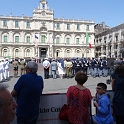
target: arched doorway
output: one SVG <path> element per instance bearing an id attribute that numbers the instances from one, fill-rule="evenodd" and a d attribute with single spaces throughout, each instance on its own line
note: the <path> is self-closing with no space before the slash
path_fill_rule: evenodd
<path id="1" fill-rule="evenodd" d="M 47 50 L 45 48 L 41 48 L 40 51 L 40 58 L 45 58 L 47 53 Z"/>

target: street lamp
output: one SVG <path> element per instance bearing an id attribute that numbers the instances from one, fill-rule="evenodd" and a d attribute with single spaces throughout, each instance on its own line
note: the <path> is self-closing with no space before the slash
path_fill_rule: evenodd
<path id="1" fill-rule="evenodd" d="M 35 57 L 38 57 L 38 46 L 39 45 L 35 44 Z"/>
<path id="2" fill-rule="evenodd" d="M 84 51 L 83 53 L 84 49 L 84 41 L 82 41 L 83 46 L 82 47 L 82 58 L 84 58 Z"/>

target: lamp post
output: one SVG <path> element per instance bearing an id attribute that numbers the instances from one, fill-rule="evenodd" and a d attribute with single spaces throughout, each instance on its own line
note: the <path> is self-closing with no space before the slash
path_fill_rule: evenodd
<path id="1" fill-rule="evenodd" d="M 84 49 L 84 41 L 82 41 L 83 46 L 82 47 L 82 58 L 84 58 L 84 51 L 83 53 Z"/>
<path id="2" fill-rule="evenodd" d="M 38 57 L 38 46 L 39 45 L 35 44 L 35 57 Z"/>

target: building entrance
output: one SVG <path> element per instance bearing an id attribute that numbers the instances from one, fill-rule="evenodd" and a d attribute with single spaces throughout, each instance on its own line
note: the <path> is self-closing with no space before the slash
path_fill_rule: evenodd
<path id="1" fill-rule="evenodd" d="M 47 50 L 45 48 L 41 48 L 43 49 L 40 49 L 40 58 L 45 58 L 47 53 Z"/>

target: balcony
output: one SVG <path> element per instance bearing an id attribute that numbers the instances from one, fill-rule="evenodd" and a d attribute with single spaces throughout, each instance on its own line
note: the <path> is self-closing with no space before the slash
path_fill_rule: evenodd
<path id="1" fill-rule="evenodd" d="M 101 46 L 103 44 L 101 43 L 95 43 L 95 46 Z"/>
<path id="2" fill-rule="evenodd" d="M 106 43 L 102 43 L 102 45 L 106 46 Z"/>

